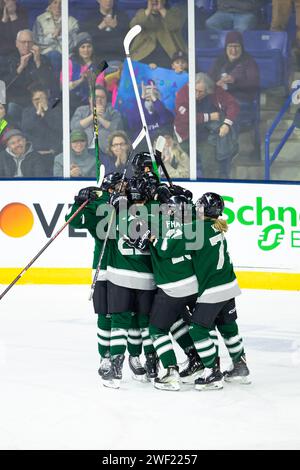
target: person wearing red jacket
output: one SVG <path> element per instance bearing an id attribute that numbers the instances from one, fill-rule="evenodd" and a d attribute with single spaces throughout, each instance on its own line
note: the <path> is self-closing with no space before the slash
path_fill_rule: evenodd
<path id="1" fill-rule="evenodd" d="M 196 98 L 197 150 L 197 175 L 207 178 L 229 178 L 232 157 L 236 154 L 238 150 L 237 133 L 234 125 L 239 114 L 239 104 L 233 96 L 215 84 L 207 74 L 199 72 L 196 76 Z M 188 154 L 189 150 L 189 89 L 187 83 L 176 93 L 174 131 L 181 146 Z"/>

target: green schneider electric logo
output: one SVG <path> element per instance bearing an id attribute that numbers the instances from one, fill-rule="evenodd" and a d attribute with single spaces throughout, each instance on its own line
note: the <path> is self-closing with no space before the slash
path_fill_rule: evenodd
<path id="1" fill-rule="evenodd" d="M 287 207 L 263 205 L 263 197 L 256 197 L 254 206 L 246 205 L 240 207 L 236 210 L 231 209 L 229 204 L 235 202 L 234 198 L 229 196 L 223 196 L 226 206 L 224 210 L 224 215 L 227 216 L 227 221 L 229 224 L 236 221 L 243 225 L 252 226 L 256 226 L 262 229 L 258 237 L 257 243 L 259 248 L 264 251 L 270 251 L 276 249 L 286 237 L 291 248 L 300 248 L 300 236 L 299 213 L 295 208 L 290 206 Z M 296 230 L 297 226 L 299 230 Z"/>

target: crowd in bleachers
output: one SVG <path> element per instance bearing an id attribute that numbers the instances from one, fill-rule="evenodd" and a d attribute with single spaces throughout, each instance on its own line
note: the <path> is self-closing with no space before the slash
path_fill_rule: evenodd
<path id="1" fill-rule="evenodd" d="M 188 87 L 187 0 L 69 0 L 69 47 L 70 137 L 71 177 L 96 177 L 93 108 L 90 89 L 91 80 L 95 81 L 95 100 L 99 130 L 99 145 L 101 160 L 105 163 L 106 171 L 123 171 L 132 142 L 140 129 L 141 123 L 137 108 L 133 107 L 129 114 L 122 112 L 122 101 L 118 95 L 125 58 L 123 40 L 130 27 L 140 23 L 142 31 L 133 41 L 130 51 L 132 60 L 146 64 L 152 70 L 164 70 L 187 77 L 186 82 L 180 89 L 174 89 L 173 106 L 168 105 L 155 80 L 142 79 L 140 86 L 141 99 L 151 138 L 154 144 L 159 134 L 166 137 L 163 158 L 172 178 L 189 178 L 189 116 Z M 196 48 L 197 174 L 199 178 L 230 178 L 232 161 L 239 152 L 239 133 L 251 129 L 254 133 L 255 157 L 260 158 L 259 99 L 260 91 L 280 86 L 287 88 L 289 84 L 291 45 L 300 53 L 300 0 L 195 0 L 196 36 Z M 62 128 L 62 37 L 61 0 L 0 0 L 0 80 L 4 82 L 5 92 L 0 105 L 0 178 L 25 177 L 63 177 Z M 104 72 L 98 72 L 98 64 L 105 58 L 109 66 Z"/>

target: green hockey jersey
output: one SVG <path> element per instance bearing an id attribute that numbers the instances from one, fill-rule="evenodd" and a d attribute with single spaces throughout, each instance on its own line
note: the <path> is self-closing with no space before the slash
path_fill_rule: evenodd
<path id="1" fill-rule="evenodd" d="M 197 301 L 199 303 L 215 303 L 225 301 L 235 297 L 241 293 L 233 268 L 232 262 L 228 253 L 227 242 L 223 232 L 218 231 L 214 226 L 214 221 L 207 219 L 199 222 L 204 224 L 204 233 L 203 248 L 192 252 L 192 260 L 199 284 L 199 295 Z"/>
<path id="2" fill-rule="evenodd" d="M 102 195 L 93 201 L 89 202 L 78 214 L 70 223 L 73 228 L 80 229 L 87 229 L 95 241 L 94 249 L 93 264 L 93 269 L 96 270 L 99 260 L 100 254 L 102 250 L 104 239 L 97 236 L 97 226 L 100 221 L 104 219 L 104 216 L 97 216 L 96 213 L 99 206 L 105 204 L 109 201 L 109 193 L 105 192 L 102 192 Z M 102 258 L 101 267 L 98 277 L 98 280 L 106 280 L 106 273 L 108 249 L 108 245 L 110 241 L 109 239 L 106 248 Z M 64 219 L 67 221 L 73 215 L 80 206 L 78 203 L 74 203 L 69 212 Z"/>
<path id="3" fill-rule="evenodd" d="M 184 255 L 187 256 L 191 255 L 193 267 L 196 274 L 199 286 L 197 303 L 215 303 L 225 301 L 237 296 L 241 293 L 233 268 L 227 247 L 227 242 L 223 232 L 218 231 L 214 226 L 214 222 L 210 219 L 206 219 L 203 221 L 198 220 L 193 222 L 193 232 L 201 237 L 202 247 L 198 249 L 187 249 L 187 240 L 183 233 L 174 238 L 170 238 L 167 242 L 168 246 L 168 253 L 174 256 Z M 160 256 L 165 256 L 161 250 Z"/>
<path id="4" fill-rule="evenodd" d="M 134 289 L 147 290 L 152 290 L 156 289 L 152 268 L 151 257 L 149 251 L 142 252 L 139 250 L 128 245 L 126 239 L 128 232 L 127 230 L 130 223 L 136 218 L 125 211 L 124 211 L 117 215 L 116 232 L 116 238 L 110 241 L 108 253 L 107 270 L 107 279 L 114 284 L 120 286 Z"/>
<path id="5" fill-rule="evenodd" d="M 174 255 L 174 245 L 179 237 L 182 235 L 182 224 L 174 218 L 161 216 L 159 220 L 161 224 L 159 228 L 152 227 L 158 236 L 150 246 L 154 276 L 157 286 L 163 290 L 168 296 L 180 298 L 198 293 L 198 282 L 193 267 L 191 255 L 185 252 L 184 249 L 178 249 Z"/>

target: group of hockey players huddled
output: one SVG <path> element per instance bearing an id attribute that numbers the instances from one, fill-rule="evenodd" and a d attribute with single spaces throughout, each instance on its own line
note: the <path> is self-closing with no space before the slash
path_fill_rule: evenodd
<path id="1" fill-rule="evenodd" d="M 227 223 L 221 217 L 224 207 L 223 198 L 215 193 L 206 193 L 194 203 L 191 191 L 177 185 L 161 183 L 156 173 L 149 152 L 135 154 L 131 162 L 134 176 L 127 180 L 125 173 L 111 173 L 104 177 L 101 187 L 88 187 L 80 190 L 66 219 L 67 221 L 84 202 L 88 202 L 70 223 L 75 228 L 87 229 L 95 240 L 93 269 L 99 269 L 93 297 L 94 308 L 97 318 L 98 349 L 100 357 L 99 375 L 105 387 L 120 388 L 126 347 L 129 355 L 129 365 L 134 378 L 142 382 L 152 382 L 157 390 L 180 390 L 181 383 L 194 384 L 196 390 L 221 389 L 224 382 L 250 383 L 249 372 L 246 362 L 243 341 L 238 331 L 235 298 L 240 291 L 228 252 L 224 234 L 227 230 Z M 217 329 L 223 338 L 233 364 L 228 370 L 221 372 L 218 349 Z M 180 371 L 174 349 L 174 340 L 187 356 L 186 361 Z M 145 357 L 143 365 L 140 359 L 142 349 Z"/>

